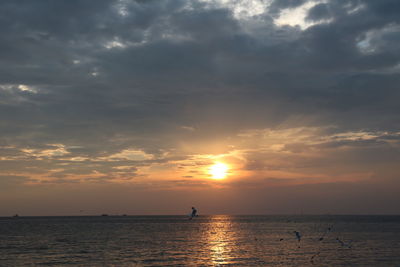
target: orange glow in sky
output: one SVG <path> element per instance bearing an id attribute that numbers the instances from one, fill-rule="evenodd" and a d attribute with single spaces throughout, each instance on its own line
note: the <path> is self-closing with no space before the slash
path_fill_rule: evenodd
<path id="1" fill-rule="evenodd" d="M 213 179 L 219 180 L 222 179 L 226 178 L 228 169 L 229 169 L 228 165 L 227 165 L 223 163 L 217 162 L 219 163 L 216 163 L 210 167 L 210 173 Z"/>

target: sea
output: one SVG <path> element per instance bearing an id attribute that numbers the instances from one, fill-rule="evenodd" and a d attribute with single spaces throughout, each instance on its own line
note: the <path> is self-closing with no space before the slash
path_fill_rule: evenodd
<path id="1" fill-rule="evenodd" d="M 400 266 L 400 216 L 336 216 L 332 215 L 316 216 L 307 215 L 287 216 L 245 216 L 212 215 L 196 217 L 190 220 L 188 216 L 106 216 L 32 217 L 0 218 L 0 266 L 364 266 Z"/>

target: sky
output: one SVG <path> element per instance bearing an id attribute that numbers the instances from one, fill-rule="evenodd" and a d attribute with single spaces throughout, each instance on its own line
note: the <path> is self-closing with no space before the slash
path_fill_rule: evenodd
<path id="1" fill-rule="evenodd" d="M 23 215 L 176 214 L 187 214 L 194 205 L 200 214 L 400 214 L 400 188 L 400 0 L 62 0 L 1 0 L 0 9 L 0 216 Z M 216 166 L 223 166 L 219 175 L 214 174 Z"/>

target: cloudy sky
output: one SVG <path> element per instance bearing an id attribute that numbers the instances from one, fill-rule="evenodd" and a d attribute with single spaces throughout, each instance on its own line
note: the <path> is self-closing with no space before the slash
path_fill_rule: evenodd
<path id="1" fill-rule="evenodd" d="M 0 9 L 0 216 L 20 215 L 160 214 L 187 214 L 193 204 L 201 214 L 278 214 L 283 213 L 398 214 L 400 198 L 400 0 L 77 0 L 1 0 Z M 213 165 L 220 163 L 227 170 L 219 176 L 213 173 Z"/>

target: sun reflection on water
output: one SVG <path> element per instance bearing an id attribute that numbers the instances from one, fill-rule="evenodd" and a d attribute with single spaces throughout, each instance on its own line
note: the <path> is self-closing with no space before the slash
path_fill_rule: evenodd
<path id="1" fill-rule="evenodd" d="M 216 265 L 227 264 L 231 263 L 232 255 L 232 250 L 235 245 L 235 239 L 234 232 L 232 226 L 231 217 L 227 215 L 217 215 L 212 217 L 210 223 L 208 232 L 206 238 L 210 255 L 211 264 Z"/>

